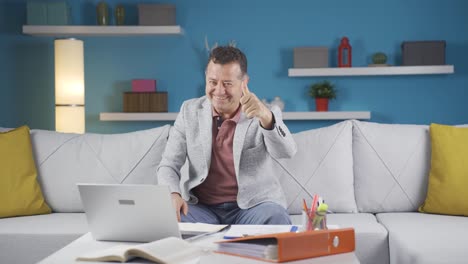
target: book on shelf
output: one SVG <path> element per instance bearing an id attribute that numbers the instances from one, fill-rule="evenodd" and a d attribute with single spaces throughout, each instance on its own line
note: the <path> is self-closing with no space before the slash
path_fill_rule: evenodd
<path id="1" fill-rule="evenodd" d="M 282 262 L 298 260 L 315 257 L 351 252 L 355 250 L 355 234 L 353 228 L 342 228 L 338 229 L 321 230 L 298 232 L 299 233 L 288 232 L 247 237 L 217 242 L 219 246 L 215 252 L 273 262 Z"/>
<path id="2" fill-rule="evenodd" d="M 141 258 L 159 264 L 174 263 L 178 263 L 193 259 L 205 254 L 205 252 L 202 248 L 190 243 L 179 238 L 169 237 L 149 243 L 134 245 L 118 245 L 110 248 L 84 254 L 76 259 L 79 261 L 97 261 L 120 262 L 128 262 L 135 258 Z"/>

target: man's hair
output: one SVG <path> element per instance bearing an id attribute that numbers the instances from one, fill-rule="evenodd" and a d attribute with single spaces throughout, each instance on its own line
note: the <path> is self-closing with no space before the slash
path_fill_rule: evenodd
<path id="1" fill-rule="evenodd" d="M 207 65 L 208 65 L 211 60 L 214 63 L 223 65 L 235 62 L 239 63 L 241 71 L 241 78 L 247 74 L 247 60 L 245 55 L 242 51 L 235 47 L 231 46 L 218 46 L 211 51 L 210 54 Z"/>

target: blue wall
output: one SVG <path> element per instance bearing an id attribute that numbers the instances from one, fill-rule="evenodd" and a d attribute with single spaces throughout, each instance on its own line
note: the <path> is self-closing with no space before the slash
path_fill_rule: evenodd
<path id="1" fill-rule="evenodd" d="M 330 111 L 371 111 L 374 122 L 427 124 L 434 122 L 449 124 L 468 123 L 468 96 L 466 84 L 468 80 L 468 15 L 468 0 L 441 1 L 437 0 L 357 0 L 353 1 L 339 0 L 320 1 L 300 0 L 293 1 L 211 0 L 194 1 L 180 0 L 164 0 L 177 6 L 177 23 L 184 28 L 184 36 L 113 37 L 83 37 L 85 45 L 86 123 L 88 132 L 113 133 L 147 128 L 166 124 L 162 122 L 99 122 L 99 112 L 122 112 L 122 92 L 130 90 L 130 80 L 136 78 L 153 78 L 158 80 L 158 90 L 169 92 L 169 112 L 176 112 L 184 100 L 203 95 L 204 83 L 203 71 L 206 61 L 204 41 L 206 35 L 211 44 L 216 41 L 224 45 L 233 39 L 249 58 L 250 89 L 261 98 L 271 99 L 279 95 L 286 103 L 286 111 L 311 111 L 314 103 L 307 95 L 308 86 L 314 82 L 327 79 L 335 83 L 339 92 L 337 100 L 331 102 Z M 25 23 L 26 1 L 0 1 L 0 126 L 12 127 L 27 123 L 31 128 L 54 129 L 54 87 L 53 38 L 21 35 L 21 26 Z M 401 42 L 413 40 L 447 40 L 446 63 L 455 65 L 455 74 L 449 75 L 315 78 L 311 77 L 291 78 L 286 75 L 293 64 L 293 48 L 303 46 L 326 46 L 330 48 L 331 66 L 336 66 L 336 49 L 342 36 L 348 36 L 353 49 L 353 66 L 367 66 L 372 52 L 383 51 L 388 55 L 390 64 L 401 64 Z M 95 6 L 98 1 L 68 1 L 72 8 L 73 24 L 95 24 Z M 337 121 L 287 121 L 291 131 L 297 131 L 331 124 Z M 109 5 L 125 3 L 128 23 L 137 24 L 136 1 L 108 1 Z"/>

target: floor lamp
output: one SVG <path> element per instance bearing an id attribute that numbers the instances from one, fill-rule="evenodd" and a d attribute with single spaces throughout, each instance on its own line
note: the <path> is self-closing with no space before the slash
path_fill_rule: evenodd
<path id="1" fill-rule="evenodd" d="M 68 133 L 85 133 L 85 107 L 84 72 L 84 48 L 83 41 L 71 38 L 72 39 L 58 39 L 54 41 L 55 65 L 55 121 L 56 131 Z"/>

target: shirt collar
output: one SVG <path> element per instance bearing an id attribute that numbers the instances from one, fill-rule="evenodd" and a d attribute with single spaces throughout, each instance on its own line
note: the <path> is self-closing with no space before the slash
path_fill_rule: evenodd
<path id="1" fill-rule="evenodd" d="M 238 110 L 237 108 L 235 115 L 231 118 L 227 120 L 230 120 L 236 123 L 237 124 L 240 118 L 240 112 L 241 114 L 240 108 L 241 110 L 241 105 L 239 105 Z M 221 116 L 220 115 L 214 108 L 213 106 L 212 108 L 212 114 L 213 118 L 217 118 Z"/>

